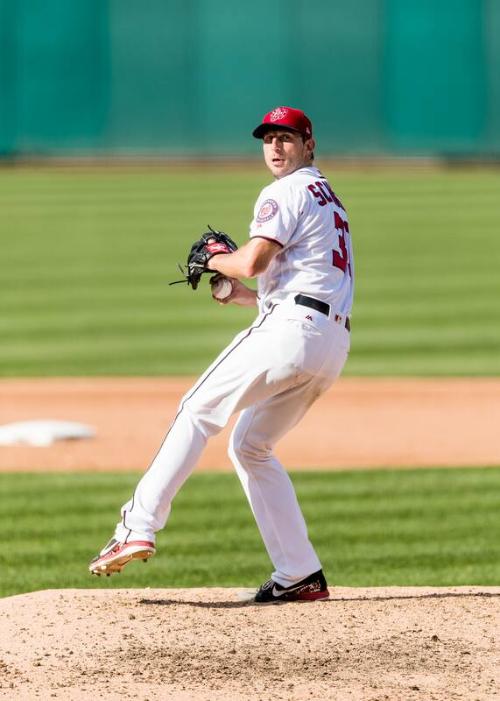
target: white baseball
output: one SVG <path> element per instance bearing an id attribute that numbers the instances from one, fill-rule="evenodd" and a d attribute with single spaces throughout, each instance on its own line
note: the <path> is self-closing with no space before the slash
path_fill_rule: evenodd
<path id="1" fill-rule="evenodd" d="M 231 282 L 228 278 L 224 277 L 220 277 L 211 285 L 212 293 L 215 298 L 219 300 L 223 300 L 230 296 L 233 290 L 233 286 Z"/>

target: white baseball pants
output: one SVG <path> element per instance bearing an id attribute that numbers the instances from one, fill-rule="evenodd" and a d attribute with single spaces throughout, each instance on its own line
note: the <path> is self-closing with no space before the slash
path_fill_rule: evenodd
<path id="1" fill-rule="evenodd" d="M 117 526 L 115 537 L 121 541 L 137 539 L 154 541 L 154 533 L 165 526 L 174 496 L 193 470 L 209 438 L 219 432 L 235 412 L 242 412 L 231 436 L 229 453 L 248 499 L 268 553 L 275 569 L 271 577 L 285 587 L 320 569 L 321 564 L 308 537 L 307 529 L 290 478 L 273 453 L 274 444 L 299 421 L 312 404 L 340 375 L 348 354 L 350 341 L 344 318 L 335 321 L 312 309 L 297 305 L 291 300 L 273 307 L 269 312 L 259 315 L 253 325 L 236 336 L 232 343 L 223 351 L 181 401 L 178 412 L 152 464 L 140 480 L 133 496 L 122 508 L 122 520 Z"/>

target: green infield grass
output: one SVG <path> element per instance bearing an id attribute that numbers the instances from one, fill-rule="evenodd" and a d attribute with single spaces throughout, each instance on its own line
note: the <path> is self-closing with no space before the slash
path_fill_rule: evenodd
<path id="1" fill-rule="evenodd" d="M 0 553 L 1 596 L 48 588 L 93 588 L 228 586 L 255 587 L 268 577 L 272 570 L 236 475 L 221 473 L 201 473 L 193 475 L 176 498 L 169 523 L 158 535 L 158 553 L 149 563 L 131 563 L 120 576 L 96 578 L 87 573 L 88 562 L 110 537 L 122 503 L 129 497 L 139 474 L 5 474 L 0 475 L 1 498 L 0 521 L 3 537 Z M 322 560 L 330 585 L 347 586 L 417 585 L 447 586 L 462 585 L 498 585 L 500 578 L 500 469 L 444 469 L 292 473 L 313 541 Z"/>
<path id="2" fill-rule="evenodd" d="M 0 282 L 0 376 L 199 374 L 235 333 L 253 319 L 252 311 L 216 305 L 210 297 L 206 280 L 195 294 L 182 285 L 169 287 L 167 283 L 178 278 L 177 261 L 184 262 L 189 245 L 209 225 L 227 230 L 241 245 L 246 239 L 254 201 L 261 187 L 270 180 L 265 168 L 193 167 L 163 169 L 98 169 L 16 168 L 0 170 L 0 239 L 2 243 Z M 352 337 L 352 353 L 345 372 L 352 375 L 496 375 L 500 374 L 500 170 L 442 170 L 416 169 L 341 171 L 330 165 L 323 170 L 349 211 L 355 249 L 357 281 Z"/>

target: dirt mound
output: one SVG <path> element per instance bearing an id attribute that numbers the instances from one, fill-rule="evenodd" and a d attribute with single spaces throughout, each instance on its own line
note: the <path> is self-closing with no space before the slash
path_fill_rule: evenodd
<path id="1" fill-rule="evenodd" d="M 241 592 L 233 589 L 137 590 L 72 590 L 44 591 L 0 600 L 0 699 L 123 699 L 195 701 L 282 701 L 332 699 L 338 701 L 487 700 L 500 693 L 500 656 L 498 634 L 500 627 L 500 588 L 463 587 L 448 589 L 408 588 L 368 589 L 332 588 L 329 602 L 260 606 L 242 601 Z"/>

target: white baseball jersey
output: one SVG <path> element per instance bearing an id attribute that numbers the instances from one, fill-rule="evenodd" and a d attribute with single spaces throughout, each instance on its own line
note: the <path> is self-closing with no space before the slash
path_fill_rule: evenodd
<path id="1" fill-rule="evenodd" d="M 261 237 L 276 241 L 283 250 L 275 257 L 268 268 L 258 279 L 258 293 L 262 310 L 282 301 L 291 295 L 302 293 L 328 303 L 335 312 L 344 315 L 350 315 L 353 299 L 353 255 L 347 213 L 325 178 L 317 168 L 312 166 L 301 168 L 264 188 L 257 200 L 250 229 L 250 237 Z"/>

